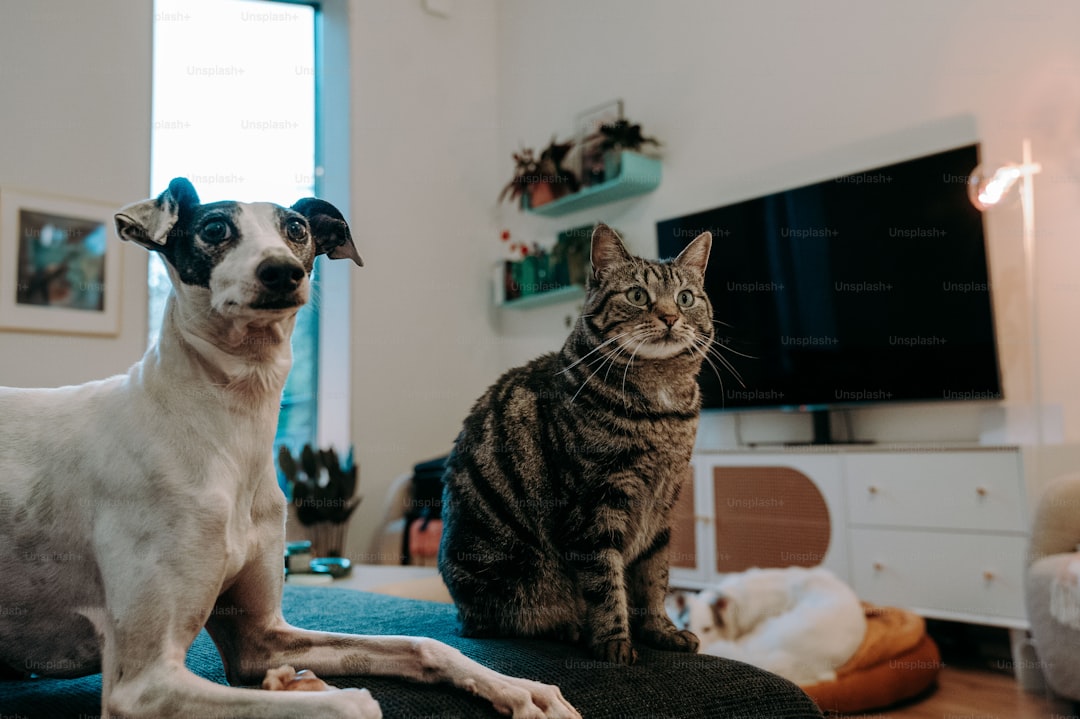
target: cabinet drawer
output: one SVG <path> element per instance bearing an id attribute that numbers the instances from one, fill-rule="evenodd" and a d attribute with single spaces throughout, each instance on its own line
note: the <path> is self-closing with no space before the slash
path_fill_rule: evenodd
<path id="1" fill-rule="evenodd" d="M 1027 541 L 1025 537 L 934 532 L 912 532 L 870 529 L 853 529 L 849 531 L 852 565 L 852 586 L 861 599 L 874 603 L 916 609 L 930 615 L 936 612 L 946 616 L 956 614 L 994 617 L 1021 621 L 1025 618 L 1023 594 L 1023 576 Z"/>
<path id="2" fill-rule="evenodd" d="M 1019 455 L 1011 452 L 915 452 L 907 454 L 854 454 L 847 457 L 845 469 L 849 517 L 851 524 L 1021 532 L 1026 530 Z"/>

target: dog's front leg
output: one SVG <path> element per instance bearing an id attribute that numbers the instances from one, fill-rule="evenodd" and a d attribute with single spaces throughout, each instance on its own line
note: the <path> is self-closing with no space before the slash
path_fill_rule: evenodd
<path id="1" fill-rule="evenodd" d="M 580 715 L 567 701 L 556 687 L 524 679 L 505 676 L 468 658 L 456 649 L 432 639 L 400 636 L 364 636 L 304 630 L 289 625 L 279 612 L 282 587 L 280 560 L 275 557 L 273 561 L 257 560 L 248 567 L 230 591 L 219 600 L 220 611 L 214 612 L 206 626 L 221 651 L 231 682 L 250 684 L 259 682 L 267 671 L 286 664 L 310 670 L 322 677 L 350 675 L 391 676 L 427 683 L 444 682 L 486 699 L 502 714 L 519 719 L 580 719 Z"/>
<path id="2" fill-rule="evenodd" d="M 186 719 L 193 716 L 208 719 L 294 719 L 298 717 L 333 717 L 339 719 L 380 719 L 380 707 L 365 689 L 318 692 L 275 692 L 229 687 L 196 676 L 185 667 L 185 654 L 213 609 L 224 567 L 224 559 L 215 565 L 197 558 L 212 557 L 217 547 L 180 527 L 175 535 L 146 533 L 146 539 L 136 547 L 126 539 L 137 534 L 129 523 L 138 522 L 143 516 L 115 513 L 100 524 L 111 529 L 95 538 L 94 549 L 99 561 L 106 598 L 106 608 L 84 611 L 102 637 L 102 716 L 129 719 Z M 223 535 L 206 517 L 199 527 L 209 538 Z M 176 544 L 192 549 L 188 553 L 176 553 Z M 177 543 L 175 536 L 187 537 Z"/>
<path id="3" fill-rule="evenodd" d="M 505 676 L 468 658 L 456 649 L 434 639 L 402 636 L 365 636 L 311 631 L 294 628 L 283 621 L 263 633 L 263 663 L 269 668 L 286 664 L 310 669 L 320 676 L 360 675 L 397 677 L 424 683 L 447 683 L 490 701 L 496 710 L 515 719 L 581 719 L 579 715 L 556 687 L 524 679 Z"/>

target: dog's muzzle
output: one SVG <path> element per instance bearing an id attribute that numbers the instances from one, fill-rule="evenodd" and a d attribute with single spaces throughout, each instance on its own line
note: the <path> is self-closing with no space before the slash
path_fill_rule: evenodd
<path id="1" fill-rule="evenodd" d="M 300 290 L 307 272 L 297 261 L 287 258 L 276 257 L 263 260 L 255 270 L 256 277 L 263 290 L 251 307 L 258 309 L 283 309 L 303 304 L 306 299 Z"/>

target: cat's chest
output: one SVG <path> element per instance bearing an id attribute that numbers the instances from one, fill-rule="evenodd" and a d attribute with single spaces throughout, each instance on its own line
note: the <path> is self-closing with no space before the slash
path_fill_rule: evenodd
<path id="1" fill-rule="evenodd" d="M 656 390 L 653 400 L 654 404 L 662 411 L 672 411 L 683 408 L 686 404 L 685 398 L 677 395 L 667 387 L 661 387 Z"/>

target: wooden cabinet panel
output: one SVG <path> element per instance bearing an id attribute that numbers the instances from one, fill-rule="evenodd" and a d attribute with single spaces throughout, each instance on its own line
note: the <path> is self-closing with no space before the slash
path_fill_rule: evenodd
<path id="1" fill-rule="evenodd" d="M 746 570 L 752 567 L 816 566 L 822 563 L 829 548 L 832 531 L 829 511 L 822 493 L 808 476 L 793 468 L 784 466 L 718 466 L 713 468 L 716 571 L 720 573 Z"/>
<path id="2" fill-rule="evenodd" d="M 698 569 L 698 562 L 696 532 L 695 489 L 693 472 L 689 472 L 682 488 L 677 502 L 672 512 L 670 554 L 669 562 L 672 567 L 687 569 Z"/>

